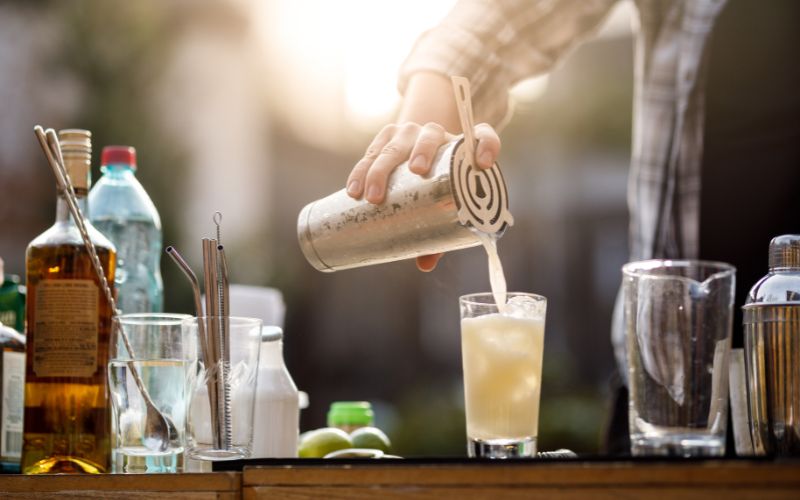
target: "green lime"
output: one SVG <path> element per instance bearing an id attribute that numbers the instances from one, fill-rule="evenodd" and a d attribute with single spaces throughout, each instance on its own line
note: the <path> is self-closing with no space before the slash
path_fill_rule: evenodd
<path id="1" fill-rule="evenodd" d="M 384 456 L 384 452 L 380 450 L 374 449 L 348 448 L 329 453 L 324 457 L 325 459 L 334 458 L 380 458 Z"/>
<path id="2" fill-rule="evenodd" d="M 383 431 L 375 427 L 362 427 L 355 430 L 350 434 L 350 438 L 355 448 L 359 448 L 378 449 L 388 453 L 391 449 L 391 444 L 389 439 Z"/>
<path id="3" fill-rule="evenodd" d="M 348 434 L 341 430 L 336 428 L 322 428 L 304 433 L 300 438 L 298 449 L 298 456 L 301 458 L 321 458 L 334 451 L 347 448 L 352 448 L 353 444 Z"/>

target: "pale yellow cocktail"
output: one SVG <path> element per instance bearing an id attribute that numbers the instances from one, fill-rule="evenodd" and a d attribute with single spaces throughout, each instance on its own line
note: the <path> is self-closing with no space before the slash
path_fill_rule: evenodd
<path id="1" fill-rule="evenodd" d="M 461 328 L 467 435 L 470 443 L 468 447 L 471 456 L 531 456 L 535 454 L 538 423 L 546 298 L 532 295 L 509 294 L 510 300 L 504 314 L 493 312 L 480 314 L 482 309 L 496 307 L 492 304 L 476 302 L 483 294 L 462 297 Z M 465 300 L 474 302 L 472 306 L 465 305 Z M 514 306 L 521 301 L 525 303 L 523 307 Z"/>

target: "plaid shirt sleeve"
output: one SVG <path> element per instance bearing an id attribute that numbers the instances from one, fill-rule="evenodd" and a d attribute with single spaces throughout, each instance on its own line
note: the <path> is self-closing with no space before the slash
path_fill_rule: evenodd
<path id="1" fill-rule="evenodd" d="M 447 17 L 437 26 L 420 37 L 400 70 L 399 89 L 403 94 L 412 73 L 424 71 L 464 76 L 470 79 L 476 120 L 499 125 L 508 113 L 508 91 L 517 81 L 549 71 L 561 56 L 591 34 L 610 10 L 616 0 L 459 0 Z"/>

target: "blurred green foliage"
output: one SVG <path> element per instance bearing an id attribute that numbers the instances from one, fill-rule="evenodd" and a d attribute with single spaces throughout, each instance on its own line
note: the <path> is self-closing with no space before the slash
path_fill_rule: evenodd
<path id="1" fill-rule="evenodd" d="M 457 457 L 466 455 L 466 426 L 463 405 L 463 392 L 460 385 L 432 384 L 427 383 L 415 386 L 397 398 L 396 403 L 398 426 L 392 432 L 390 437 L 393 445 L 393 452 L 404 457 L 447 456 Z"/>

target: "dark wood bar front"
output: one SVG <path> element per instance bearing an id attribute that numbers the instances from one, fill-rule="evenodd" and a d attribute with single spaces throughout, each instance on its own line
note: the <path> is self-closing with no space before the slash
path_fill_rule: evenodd
<path id="1" fill-rule="evenodd" d="M 800 461 L 744 460 L 644 462 L 604 461 L 486 463 L 401 461 L 378 464 L 319 462 L 304 466 L 295 460 L 291 464 L 245 467 L 243 472 L 221 472 L 202 474 L 156 475 L 52 476 L 0 476 L 0 498 L 46 499 L 126 498 L 137 499 L 176 498 L 221 499 L 356 499 L 374 498 L 431 499 L 450 498 L 467 499 L 505 499 L 540 498 L 561 500 L 582 499 L 690 499 L 707 500 L 712 498 L 772 500 L 800 498 Z"/>
<path id="2" fill-rule="evenodd" d="M 233 472 L 219 472 L 217 473 L 173 474 L 146 475 L 142 474 L 65 475 L 37 476 L 11 475 L 0 476 L 0 498 L 48 500 L 53 499 L 65 500 L 90 499 L 112 499 L 122 498 L 134 500 L 144 500 L 168 498 L 172 499 L 233 500 L 241 498 L 241 473 Z"/>
<path id="3" fill-rule="evenodd" d="M 600 463 L 541 463 L 498 465 L 399 465 L 387 467 L 358 466 L 341 467 L 329 466 L 283 468 L 279 467 L 248 468 L 243 471 L 243 499 L 272 498 L 326 498 L 330 499 L 361 498 L 413 498 L 504 499 L 520 498 L 567 499 L 590 498 L 595 499 L 634 498 L 707 499 L 711 498 L 742 499 L 800 499 L 800 463 L 781 464 L 731 461 L 686 464 L 612 462 Z"/>

